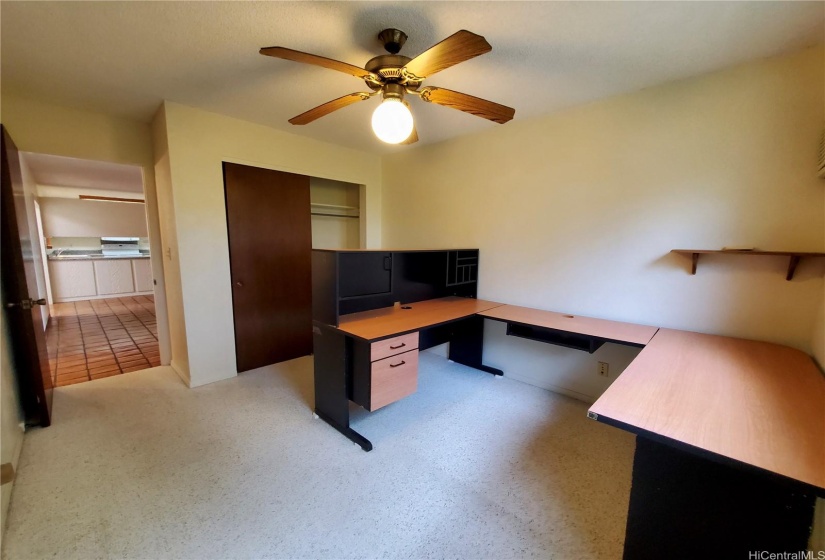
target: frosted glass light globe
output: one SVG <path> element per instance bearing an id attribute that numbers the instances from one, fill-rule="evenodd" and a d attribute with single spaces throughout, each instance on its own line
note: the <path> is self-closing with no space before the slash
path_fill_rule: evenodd
<path id="1" fill-rule="evenodd" d="M 414 124 L 412 114 L 406 105 L 400 101 L 400 99 L 390 98 L 384 100 L 375 110 L 372 117 L 372 128 L 377 137 L 384 142 L 394 144 L 400 143 L 408 138 L 412 132 Z"/>

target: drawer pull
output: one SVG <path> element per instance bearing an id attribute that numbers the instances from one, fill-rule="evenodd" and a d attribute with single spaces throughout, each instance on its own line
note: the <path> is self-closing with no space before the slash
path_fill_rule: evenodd
<path id="1" fill-rule="evenodd" d="M 393 350 L 398 349 L 403 347 L 406 346 L 406 343 L 401 343 L 401 344 L 397 346 L 392 346 L 391 344 L 390 349 Z"/>
<path id="2" fill-rule="evenodd" d="M 400 363 L 396 364 L 389 364 L 389 367 L 392 368 L 398 367 L 403 365 L 407 363 L 405 362 L 407 361 L 403 360 Z"/>

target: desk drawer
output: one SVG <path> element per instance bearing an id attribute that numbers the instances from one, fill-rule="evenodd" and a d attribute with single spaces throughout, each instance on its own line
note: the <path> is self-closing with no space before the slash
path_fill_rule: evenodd
<path id="1" fill-rule="evenodd" d="M 416 349 L 371 363 L 371 390 L 369 410 L 373 411 L 416 392 L 417 386 L 418 350 Z"/>
<path id="2" fill-rule="evenodd" d="M 371 363 L 392 356 L 418 348 L 419 344 L 419 336 L 418 332 L 414 332 L 408 334 L 375 342 L 370 345 Z"/>

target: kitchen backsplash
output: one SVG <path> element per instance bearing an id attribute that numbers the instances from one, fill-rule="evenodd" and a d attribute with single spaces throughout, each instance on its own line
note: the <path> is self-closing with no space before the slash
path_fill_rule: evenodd
<path id="1" fill-rule="evenodd" d="M 101 250 L 101 237 L 51 237 L 46 240 L 47 253 L 50 254 L 52 251 L 60 249 L 99 251 Z M 149 252 L 149 242 L 148 237 L 140 237 L 138 247 L 140 251 Z"/>

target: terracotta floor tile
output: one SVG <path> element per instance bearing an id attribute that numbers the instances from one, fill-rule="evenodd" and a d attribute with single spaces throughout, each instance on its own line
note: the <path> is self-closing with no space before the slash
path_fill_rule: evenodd
<path id="1" fill-rule="evenodd" d="M 118 363 L 113 357 L 112 359 L 102 360 L 97 361 L 88 363 L 87 367 L 90 372 L 95 369 L 106 368 L 118 368 Z"/>
<path id="2" fill-rule="evenodd" d="M 50 342 L 50 363 L 55 376 L 55 387 L 63 386 L 119 374 L 123 371 L 137 371 L 159 365 L 159 357 L 157 337 L 157 321 L 155 316 L 153 298 L 142 296 L 130 296 L 121 298 L 59 303 L 52 306 L 52 316 L 47 329 L 47 338 Z"/>
<path id="3" fill-rule="evenodd" d="M 128 356 L 117 356 L 117 363 L 120 364 L 120 367 L 133 365 L 134 362 L 139 362 L 146 361 L 146 358 L 143 357 L 143 354 L 135 354 Z"/>
<path id="4" fill-rule="evenodd" d="M 58 383 L 66 381 L 79 380 L 83 381 L 84 380 L 88 380 L 89 376 L 87 371 L 82 371 L 84 372 L 80 372 L 73 374 L 63 375 L 59 374 L 56 376 L 56 380 Z"/>
<path id="5" fill-rule="evenodd" d="M 84 337 L 84 345 L 89 346 L 102 345 L 108 343 L 108 340 L 104 337 L 100 337 L 94 336 L 96 337 Z"/>
<path id="6" fill-rule="evenodd" d="M 89 378 L 82 378 L 66 380 L 62 380 L 58 378 L 56 385 L 58 387 L 60 387 L 80 383 L 89 381 Z"/>
<path id="7" fill-rule="evenodd" d="M 117 362 L 121 365 L 128 364 L 132 362 L 141 360 L 145 360 L 144 356 L 140 352 L 135 354 L 123 355 L 116 356 Z"/>
<path id="8" fill-rule="evenodd" d="M 134 371 L 140 369 L 147 369 L 151 367 L 148 361 L 143 360 L 141 361 L 131 362 L 127 364 L 121 364 L 120 370 L 125 373 L 128 371 Z"/>
<path id="9" fill-rule="evenodd" d="M 86 367 L 86 361 L 85 356 L 81 358 L 74 358 L 67 360 L 62 360 L 58 358 L 57 365 L 59 369 L 68 371 L 68 370 Z"/>
<path id="10" fill-rule="evenodd" d="M 105 374 L 117 374 L 121 372 L 121 368 L 117 366 L 107 366 L 105 367 L 94 368 L 89 370 L 89 375 L 93 378 L 100 375 Z"/>
<path id="11" fill-rule="evenodd" d="M 112 371 L 103 372 L 95 374 L 91 374 L 91 378 L 92 380 L 104 378 L 119 375 L 122 373 L 118 368 L 118 370 Z"/>
<path id="12" fill-rule="evenodd" d="M 141 354 L 137 354 L 137 355 L 121 357 L 118 358 L 118 362 L 121 367 L 127 367 L 137 362 L 146 362 L 146 358 L 144 358 Z"/>
<path id="13" fill-rule="evenodd" d="M 63 373 L 67 373 L 79 371 L 83 371 L 87 369 L 87 364 L 85 360 L 84 361 L 72 364 L 64 364 L 58 361 L 56 367 L 58 374 Z"/>

